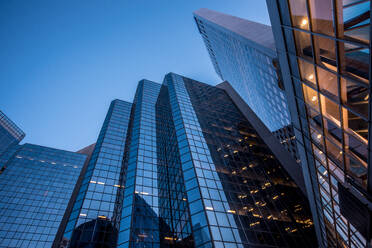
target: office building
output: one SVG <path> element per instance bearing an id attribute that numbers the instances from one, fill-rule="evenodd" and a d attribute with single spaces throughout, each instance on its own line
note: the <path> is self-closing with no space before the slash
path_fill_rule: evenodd
<path id="1" fill-rule="evenodd" d="M 0 246 L 14 247 L 173 247 L 314 247 L 317 243 L 314 227 L 305 193 L 305 186 L 302 181 L 302 170 L 278 142 L 271 132 L 226 81 L 215 87 L 169 72 L 161 84 L 142 79 L 138 85 L 133 104 L 119 100 L 112 101 L 96 143 L 74 153 L 29 144 L 13 146 L 7 149 L 8 159 L 0 176 Z"/>
<path id="2" fill-rule="evenodd" d="M 0 175 L 0 247 L 51 247 L 53 241 L 82 168 L 87 155 L 29 144 L 12 146 L 9 158 L 4 164 L 2 172 Z"/>
<path id="3" fill-rule="evenodd" d="M 371 247 L 371 221 L 372 171 L 370 167 L 371 159 L 370 129 L 371 121 L 370 76 L 371 72 L 370 41 L 370 1 L 322 0 L 267 0 L 272 27 L 276 43 L 284 87 L 286 91 L 300 158 L 320 247 Z"/>
<path id="4" fill-rule="evenodd" d="M 117 209 L 115 213 L 118 233 L 117 247 L 248 247 L 252 246 L 281 247 L 314 247 L 316 243 L 315 234 L 307 201 L 303 194 L 250 123 L 236 106 L 224 89 L 206 85 L 170 72 L 165 77 L 162 85 L 146 80 L 140 81 L 133 104 L 129 127 L 121 178 Z M 264 126 L 257 117 L 256 125 Z M 294 163 L 293 168 L 300 168 Z M 269 130 L 265 131 L 272 136 Z"/>
<path id="5" fill-rule="evenodd" d="M 2 163 L 3 163 L 1 159 L 2 154 L 9 148 L 18 144 L 25 137 L 25 133 L 12 121 L 1 111 L 0 112 L 0 168 L 2 167 Z"/>
<path id="6" fill-rule="evenodd" d="M 111 102 L 109 109 L 95 145 L 86 150 L 93 150 L 88 163 L 82 174 L 81 179 L 76 187 L 78 192 L 73 198 L 70 203 L 70 207 L 64 217 L 67 221 L 63 222 L 59 228 L 59 232 L 54 243 L 54 247 L 115 247 L 115 243 L 117 238 L 117 232 L 114 226 L 113 217 L 117 192 L 121 186 L 119 183 L 119 177 L 122 164 L 124 150 L 131 107 L 131 103 L 119 100 L 115 100 Z"/>
<path id="7" fill-rule="evenodd" d="M 249 106 L 272 132 L 284 127 L 291 123 L 282 83 L 280 69 L 278 63 L 273 34 L 270 26 L 246 20 L 211 10 L 207 9 L 200 9 L 194 12 L 195 21 L 209 54 L 215 70 L 219 77 L 224 81 L 228 81 L 233 87 L 239 93 Z"/>
<path id="8" fill-rule="evenodd" d="M 228 81 L 260 119 L 278 139 L 296 160 L 298 160 L 297 149 L 294 141 L 295 137 L 293 133 L 285 94 L 273 36 L 271 27 L 263 24 L 250 21 L 233 16 L 207 9 L 200 9 L 194 12 L 194 17 L 199 31 L 202 37 L 216 72 L 222 80 Z"/>

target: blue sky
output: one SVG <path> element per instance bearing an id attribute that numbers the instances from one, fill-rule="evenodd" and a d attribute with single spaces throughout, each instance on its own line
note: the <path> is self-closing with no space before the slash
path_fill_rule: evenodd
<path id="1" fill-rule="evenodd" d="M 269 20 L 264 0 L 102 0 L 68 0 L 64 1 L 50 0 L 39 1 L 1 0 L 0 8 L 0 109 L 14 121 L 26 134 L 25 142 L 74 151 L 95 142 L 111 100 L 116 98 L 128 101 L 132 101 L 138 81 L 144 78 L 161 83 L 164 75 L 171 71 L 210 84 L 216 84 L 220 82 L 213 68 L 192 16 L 193 11 L 203 7 L 267 24 Z"/>

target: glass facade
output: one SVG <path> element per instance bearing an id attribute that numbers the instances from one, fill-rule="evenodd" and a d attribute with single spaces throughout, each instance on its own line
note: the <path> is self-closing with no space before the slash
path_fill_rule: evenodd
<path id="1" fill-rule="evenodd" d="M 115 229 L 113 222 L 114 209 L 117 191 L 122 186 L 119 182 L 119 178 L 123 157 L 126 136 L 131 108 L 131 103 L 119 100 L 114 100 L 111 103 L 90 160 L 81 183 L 78 194 L 73 205 L 71 213 L 68 214 L 68 222 L 64 231 L 63 241 L 68 243 L 69 247 L 114 247 L 117 236 L 117 229 Z"/>
<path id="2" fill-rule="evenodd" d="M 291 122 L 284 91 L 281 80 L 280 69 L 278 64 L 273 35 L 270 27 L 266 25 L 249 21 L 232 16 L 206 9 L 200 9 L 194 13 L 195 20 L 206 47 L 208 51 L 216 72 L 222 80 L 227 80 L 246 102 L 249 106 L 272 132 L 282 128 L 290 124 Z"/>
<path id="3" fill-rule="evenodd" d="M 0 169 L 3 165 L 3 163 L 1 159 L 1 155 L 9 148 L 12 146 L 16 145 L 25 137 L 25 133 L 13 122 L 1 111 L 0 112 Z"/>
<path id="4" fill-rule="evenodd" d="M 201 83 L 170 72 L 165 77 L 162 85 L 145 79 L 139 82 L 133 104 L 119 100 L 112 101 L 96 143 L 85 148 L 76 153 L 67 152 L 33 145 L 11 146 L 1 158 L 6 163 L 0 176 L 0 247 L 105 247 L 109 248 L 140 247 L 226 247 L 314 247 L 316 243 L 314 228 L 306 198 L 229 96 L 223 89 Z"/>
<path id="5" fill-rule="evenodd" d="M 147 80 L 141 80 L 138 85 L 133 104 L 130 127 L 125 154 L 126 159 L 122 170 L 121 183 L 124 187 L 118 195 L 119 206 L 117 210 L 119 234 L 117 243 L 118 247 L 160 247 L 160 230 L 164 229 L 165 221 L 159 218 L 159 196 L 158 179 L 159 175 L 157 161 L 156 120 L 155 104 L 160 90 L 160 84 Z"/>
<path id="6" fill-rule="evenodd" d="M 296 137 L 295 137 L 292 124 L 291 124 L 277 130 L 273 132 L 273 134 L 280 142 L 290 153 L 297 163 L 299 163 L 301 162 L 299 157 L 296 143 Z"/>
<path id="7" fill-rule="evenodd" d="M 315 247 L 316 240 L 309 209 L 305 198 L 249 123 L 243 116 L 223 90 L 176 75 L 172 75 L 180 106 L 184 127 L 184 135 L 179 137 L 185 137 L 187 142 L 179 142 L 179 147 L 184 146 L 179 150 L 186 152 L 183 156 L 188 166 L 183 167 L 186 190 L 188 189 L 188 199 L 195 242 L 196 247 L 208 247 L 208 240 L 216 247 L 250 247 L 261 246 L 284 247 Z M 197 233 L 197 227 L 201 228 L 202 232 Z M 203 214 L 206 218 L 203 223 Z"/>
<path id="8" fill-rule="evenodd" d="M 9 151 L 9 157 L 0 176 L 0 247 L 51 247 L 53 241 L 63 216 L 81 170 L 86 159 L 86 155 L 70 152 L 29 144 L 11 147 L 12 151 Z"/>
<path id="9" fill-rule="evenodd" d="M 173 73 L 168 73 L 162 85 L 146 80 L 139 81 L 133 105 L 128 132 L 120 183 L 125 187 L 120 188 L 115 213 L 115 226 L 119 231 L 117 247 L 291 247 L 314 247 L 316 243 L 314 228 L 306 199 L 270 151 L 223 90 L 188 79 Z"/>
<path id="10" fill-rule="evenodd" d="M 321 246 L 338 247 L 367 247 L 371 236 L 370 224 L 362 223 L 346 211 L 350 206 L 343 204 L 343 199 L 347 199 L 344 188 L 358 198 L 358 202 L 369 201 L 372 190 L 372 179 L 371 175 L 369 133 L 371 119 L 370 104 L 370 10 L 371 1 L 337 0 L 267 0 L 267 2 L 279 53 L 280 65 L 283 72 L 284 83 L 290 103 L 292 120 L 309 193 L 314 204 L 313 215 L 318 221 L 318 237 L 322 241 Z M 369 214 L 365 214 L 363 218 L 368 219 Z"/>

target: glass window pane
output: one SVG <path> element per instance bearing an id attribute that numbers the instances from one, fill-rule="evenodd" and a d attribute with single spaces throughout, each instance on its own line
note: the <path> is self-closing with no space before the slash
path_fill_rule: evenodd
<path id="1" fill-rule="evenodd" d="M 344 132 L 345 149 L 353 153 L 360 158 L 365 161 L 367 161 L 368 148 L 368 144 L 367 140 L 359 136 L 360 135 L 356 136 L 352 135 L 346 132 Z"/>
<path id="2" fill-rule="evenodd" d="M 324 93 L 331 97 L 335 100 L 338 101 L 339 99 L 338 95 L 338 91 L 337 76 L 334 74 L 330 72 L 319 67 L 317 67 L 318 78 L 319 90 Z"/>
<path id="3" fill-rule="evenodd" d="M 354 82 L 353 81 L 342 77 L 341 80 L 341 98 L 343 103 L 362 115 L 366 118 L 368 118 L 368 110 L 369 90 L 365 87 L 361 86 L 361 84 L 358 84 Z"/>
<path id="4" fill-rule="evenodd" d="M 368 138 L 368 123 L 360 117 L 343 107 L 343 118 L 344 128 L 347 132 L 352 134 L 357 137 L 359 136 L 367 140 Z"/>
<path id="5" fill-rule="evenodd" d="M 298 56 L 306 58 L 312 60 L 313 58 L 312 47 L 311 42 L 311 38 L 309 33 L 303 32 L 296 30 L 294 30 L 295 41 L 296 45 L 297 53 Z"/>
<path id="6" fill-rule="evenodd" d="M 317 92 L 308 86 L 307 87 L 304 83 L 303 86 L 303 87 L 305 102 L 308 104 L 316 110 L 319 111 L 319 106 Z"/>
<path id="7" fill-rule="evenodd" d="M 310 63 L 300 59 L 298 59 L 298 61 L 301 77 L 302 80 L 310 82 L 316 87 L 315 84 L 315 80 L 314 65 Z"/>
<path id="8" fill-rule="evenodd" d="M 326 136 L 335 143 L 337 144 L 341 144 L 342 142 L 342 131 L 340 125 L 326 118 L 323 118 L 324 128 Z"/>
<path id="9" fill-rule="evenodd" d="M 327 155 L 334 161 L 338 164 L 341 165 L 343 164 L 343 153 L 341 148 L 341 144 L 336 145 L 336 143 L 331 142 L 328 138 L 328 136 L 327 135 L 326 141 L 327 151 Z"/>
<path id="10" fill-rule="evenodd" d="M 311 14 L 311 19 L 313 32 L 326 34 L 327 35 L 334 36 L 333 21 L 333 1 L 329 0 L 310 0 L 309 2 Z"/>
<path id="11" fill-rule="evenodd" d="M 340 126 L 340 114 L 339 105 L 332 101 L 326 97 L 322 95 L 320 95 L 321 101 L 321 106 L 322 112 L 324 116 L 331 120 L 339 126 Z"/>
<path id="12" fill-rule="evenodd" d="M 354 41 L 358 41 L 366 43 L 369 43 L 370 38 L 369 35 L 369 29 L 370 15 L 369 17 L 370 9 L 370 1 L 359 1 L 359 3 L 354 2 L 354 4 L 351 4 L 345 7 L 345 5 L 350 4 L 345 2 L 351 2 L 350 0 L 344 1 L 343 6 L 336 7 L 340 10 L 339 17 L 340 22 L 339 29 L 339 34 L 340 38 L 344 39 L 348 39 Z"/>
<path id="13" fill-rule="evenodd" d="M 310 129 L 310 134 L 313 141 L 315 143 L 320 147 L 324 147 L 323 138 L 321 132 L 315 128 L 311 125 L 309 125 Z"/>
<path id="14" fill-rule="evenodd" d="M 313 35 L 315 52 L 316 54 L 316 63 L 324 66 L 331 70 L 336 71 L 337 71 L 336 57 L 335 52 L 335 41 L 331 39 L 325 38 L 321 36 L 315 35 Z"/>
<path id="15" fill-rule="evenodd" d="M 309 30 L 309 23 L 307 13 L 307 5 L 306 0 L 289 0 L 290 9 L 291 13 L 291 17 L 293 26 L 303 29 Z"/>
<path id="16" fill-rule="evenodd" d="M 354 42 L 353 44 L 345 42 L 339 42 L 339 53 L 340 65 L 341 73 L 348 75 L 367 84 L 369 83 L 369 56 L 370 52 L 369 49 L 361 45 L 356 45 Z"/>
<path id="17" fill-rule="evenodd" d="M 345 162 L 347 173 L 347 174 L 351 176 L 364 187 L 366 185 L 367 177 L 367 164 L 352 153 L 346 152 L 345 157 Z"/>

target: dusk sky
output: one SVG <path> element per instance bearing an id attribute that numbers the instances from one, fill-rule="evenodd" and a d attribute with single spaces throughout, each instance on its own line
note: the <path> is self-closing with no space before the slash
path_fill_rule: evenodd
<path id="1" fill-rule="evenodd" d="M 138 81 L 144 78 L 161 83 L 166 73 L 173 72 L 213 85 L 221 81 L 215 73 L 204 45 L 193 19 L 192 12 L 203 7 L 266 24 L 270 23 L 264 0 L 147 0 L 101 0 L 41 1 L 1 0 L 0 5 L 0 109 L 27 134 L 22 143 L 30 143 L 75 151 L 95 142 L 111 101 L 117 99 L 132 101 Z"/>

